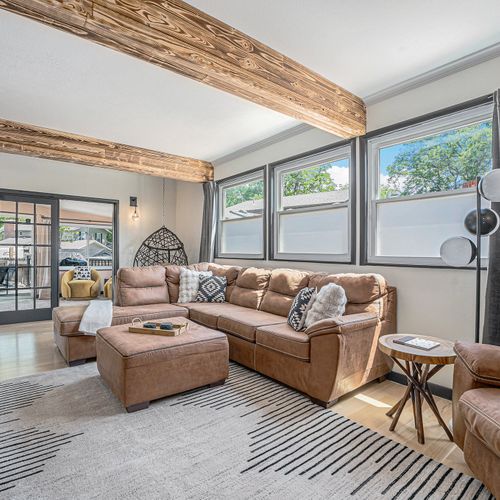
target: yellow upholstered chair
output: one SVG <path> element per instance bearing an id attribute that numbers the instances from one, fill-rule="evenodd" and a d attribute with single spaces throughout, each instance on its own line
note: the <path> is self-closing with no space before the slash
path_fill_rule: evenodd
<path id="1" fill-rule="evenodd" d="M 61 279 L 61 294 L 64 299 L 90 299 L 98 297 L 100 289 L 101 277 L 97 270 L 91 268 L 91 280 L 78 280 L 74 279 L 74 270 L 70 270 L 64 273 Z"/>
<path id="2" fill-rule="evenodd" d="M 109 299 L 112 299 L 112 278 L 109 278 L 104 285 L 103 290 L 104 292 L 104 296 Z"/>

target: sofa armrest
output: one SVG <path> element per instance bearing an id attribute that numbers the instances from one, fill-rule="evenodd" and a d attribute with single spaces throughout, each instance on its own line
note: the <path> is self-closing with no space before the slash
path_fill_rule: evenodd
<path id="1" fill-rule="evenodd" d="M 472 378 L 478 383 L 495 386 L 500 386 L 500 347 L 496 346 L 457 341 L 454 348 L 458 358 L 460 359 Z"/>
<path id="2" fill-rule="evenodd" d="M 337 334 L 347 333 L 352 331 L 361 330 L 376 325 L 379 320 L 375 313 L 358 313 L 332 318 L 328 318 L 317 322 L 308 327 L 304 332 L 310 337 L 334 333 Z"/>

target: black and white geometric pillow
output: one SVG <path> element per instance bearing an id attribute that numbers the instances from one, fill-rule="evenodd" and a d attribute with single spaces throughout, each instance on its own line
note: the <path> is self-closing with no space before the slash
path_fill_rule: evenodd
<path id="1" fill-rule="evenodd" d="M 304 328 L 304 324 L 306 317 L 308 311 L 314 301 L 316 295 L 316 291 L 314 287 L 308 287 L 301 289 L 294 299 L 288 315 L 287 323 L 296 331 L 300 331 Z"/>
<path id="2" fill-rule="evenodd" d="M 198 292 L 196 298 L 196 302 L 215 302 L 220 303 L 225 302 L 225 296 L 227 284 L 227 277 L 211 276 L 204 276 L 200 275 Z"/>
<path id="3" fill-rule="evenodd" d="M 75 267 L 74 272 L 73 279 L 76 280 L 91 280 L 91 271 L 89 267 L 87 266 L 79 266 Z"/>

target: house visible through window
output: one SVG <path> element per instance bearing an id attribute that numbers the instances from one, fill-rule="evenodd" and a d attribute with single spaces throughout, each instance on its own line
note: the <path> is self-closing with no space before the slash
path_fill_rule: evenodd
<path id="1" fill-rule="evenodd" d="M 218 187 L 219 210 L 218 231 L 218 250 L 217 255 L 223 257 L 246 258 L 264 258 L 264 169 L 258 171 L 230 180 L 221 182 Z"/>
<path id="2" fill-rule="evenodd" d="M 492 167 L 492 154 L 491 105 L 484 105 L 421 123 L 415 126 L 368 139 L 367 143 L 368 207 L 368 238 L 367 261 L 374 263 L 414 264 L 423 265 L 442 265 L 439 255 L 440 245 L 449 237 L 461 235 L 472 237 L 463 226 L 464 216 L 475 207 L 475 194 L 476 176 L 485 174 Z M 487 254 L 487 245 L 483 245 L 483 255 Z"/>
<path id="3" fill-rule="evenodd" d="M 350 261 L 350 257 L 351 185 L 351 145 L 346 145 L 320 154 L 306 157 L 276 166 L 273 171 L 274 184 L 273 203 L 274 233 L 273 237 L 274 249 L 273 255 L 275 259 L 335 261 Z"/>

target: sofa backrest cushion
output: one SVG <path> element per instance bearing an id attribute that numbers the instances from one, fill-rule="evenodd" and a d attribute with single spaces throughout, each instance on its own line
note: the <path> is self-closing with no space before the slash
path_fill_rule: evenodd
<path id="1" fill-rule="evenodd" d="M 115 304 L 121 306 L 132 306 L 165 303 L 169 303 L 169 294 L 167 284 L 165 278 L 165 268 L 162 266 L 147 266 L 149 267 L 120 268 L 117 273 L 117 282 L 115 290 L 116 294 L 115 299 Z"/>
<path id="2" fill-rule="evenodd" d="M 287 317 L 294 299 L 300 290 L 308 286 L 309 282 L 310 272 L 288 269 L 274 269 L 271 273 L 268 289 L 265 294 L 260 306 L 260 310 Z"/>
<path id="3" fill-rule="evenodd" d="M 210 263 L 208 266 L 208 270 L 211 271 L 214 276 L 225 277 L 227 281 L 227 285 L 226 289 L 225 300 L 229 302 L 232 293 L 234 289 L 239 272 L 242 268 L 238 266 L 229 266 Z"/>
<path id="4" fill-rule="evenodd" d="M 208 271 L 209 263 L 200 263 L 186 266 L 170 265 L 165 265 L 166 279 L 170 300 L 171 303 L 175 303 L 178 301 L 179 293 L 179 286 L 181 269 L 185 268 L 196 271 Z"/>
<path id="5" fill-rule="evenodd" d="M 316 273 L 311 275 L 309 285 L 318 289 L 329 283 L 334 283 L 344 288 L 348 302 L 346 306 L 345 314 L 353 314 L 365 312 L 374 312 L 383 318 L 383 302 L 387 292 L 387 284 L 385 278 L 378 274 L 373 273 L 357 274 L 353 273 L 335 274 Z"/>
<path id="6" fill-rule="evenodd" d="M 254 309 L 258 309 L 269 283 L 271 274 L 271 270 L 252 267 L 244 268 L 239 271 L 234 288 L 232 291 L 229 302 L 233 304 Z"/>

